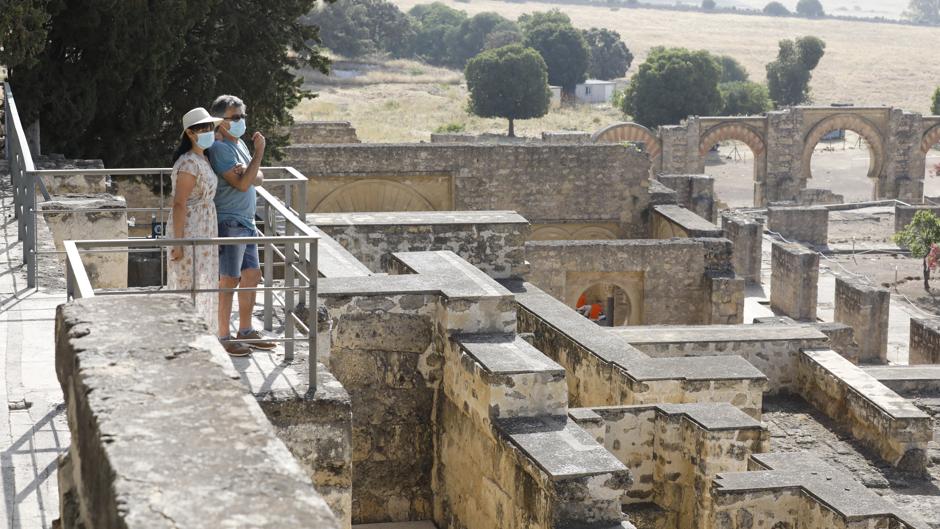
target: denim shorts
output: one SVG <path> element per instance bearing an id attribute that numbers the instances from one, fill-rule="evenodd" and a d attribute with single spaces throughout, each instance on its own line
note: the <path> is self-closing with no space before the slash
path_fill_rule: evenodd
<path id="1" fill-rule="evenodd" d="M 260 269 L 257 244 L 237 244 L 235 245 L 221 245 L 219 252 L 220 261 L 219 270 L 220 275 L 233 278 L 240 278 L 242 270 Z M 227 220 L 218 223 L 219 237 L 254 237 L 258 235 L 257 230 L 248 228 L 236 221 Z"/>

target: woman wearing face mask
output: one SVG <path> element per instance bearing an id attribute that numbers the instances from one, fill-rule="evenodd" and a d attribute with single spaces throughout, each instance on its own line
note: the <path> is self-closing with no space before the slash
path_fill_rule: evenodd
<path id="1" fill-rule="evenodd" d="M 222 119 L 212 117 L 205 109 L 200 107 L 187 112 L 183 118 L 183 131 L 179 146 L 174 155 L 174 163 L 171 175 L 173 200 L 172 213 L 167 224 L 166 233 L 174 239 L 208 238 L 217 237 L 218 229 L 214 197 L 218 181 L 204 152 L 214 143 L 215 129 Z M 218 282 L 218 247 L 214 245 L 173 246 L 168 257 L 167 279 L 168 289 L 215 288 Z M 194 297 L 197 310 L 211 328 L 216 324 L 218 295 L 214 293 L 199 293 Z"/>

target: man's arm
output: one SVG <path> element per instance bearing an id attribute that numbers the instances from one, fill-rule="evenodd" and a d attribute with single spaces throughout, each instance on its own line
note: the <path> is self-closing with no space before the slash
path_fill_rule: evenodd
<path id="1" fill-rule="evenodd" d="M 242 166 L 236 165 L 221 175 L 232 186 L 242 192 L 247 191 L 251 185 L 260 185 L 263 180 L 263 175 L 260 170 L 261 165 L 265 150 L 266 140 L 260 132 L 255 132 L 253 139 L 255 150 L 253 157 L 247 168 L 241 171 Z"/>

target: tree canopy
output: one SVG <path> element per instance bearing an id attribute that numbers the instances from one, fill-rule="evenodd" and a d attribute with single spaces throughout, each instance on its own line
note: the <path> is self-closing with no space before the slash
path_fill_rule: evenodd
<path id="1" fill-rule="evenodd" d="M 825 43 L 817 37 L 808 36 L 793 40 L 787 39 L 780 41 L 777 59 L 766 65 L 769 92 L 774 104 L 778 107 L 797 105 L 808 102 L 810 90 L 809 83 L 812 77 L 812 73 L 825 53 Z"/>
<path id="2" fill-rule="evenodd" d="M 820 0 L 799 0 L 796 6 L 796 11 L 797 15 L 810 18 L 820 18 L 825 17 L 825 12 Z"/>
<path id="3" fill-rule="evenodd" d="M 721 96 L 717 87 L 722 69 L 714 56 L 705 51 L 692 51 L 682 48 L 660 48 L 652 48 L 647 59 L 632 78 L 622 101 L 622 110 L 640 124 L 650 127 L 677 123 L 690 115 L 712 115 L 721 108 Z"/>
<path id="4" fill-rule="evenodd" d="M 909 249 L 913 257 L 922 259 L 922 265 L 925 290 L 929 291 L 930 271 L 936 268 L 940 254 L 937 246 L 940 241 L 940 220 L 933 212 L 926 210 L 916 212 L 911 222 L 892 237 L 899 246 Z"/>
<path id="5" fill-rule="evenodd" d="M 586 79 L 590 58 L 590 51 L 581 32 L 570 25 L 554 22 L 526 26 L 525 45 L 534 49 L 543 57 L 548 69 L 548 80 L 550 84 L 560 86 L 566 93 L 572 93 L 576 85 Z"/>
<path id="6" fill-rule="evenodd" d="M 940 25 L 940 0 L 911 0 L 908 7 L 903 16 L 910 21 L 920 24 L 935 25 Z"/>
<path id="7" fill-rule="evenodd" d="M 781 3 L 777 1 L 771 1 L 764 7 L 763 12 L 764 14 L 772 16 L 790 16 L 791 12 Z"/>
<path id="8" fill-rule="evenodd" d="M 937 87 L 934 92 L 931 99 L 931 111 L 932 115 L 940 115 L 940 87 Z"/>
<path id="9" fill-rule="evenodd" d="M 337 0 L 312 11 L 303 18 L 304 22 L 319 27 L 323 45 L 335 52 L 350 57 L 356 57 L 371 53 L 386 51 L 396 57 L 402 57 L 411 55 L 417 30 L 415 21 L 403 12 L 395 5 L 385 0 Z"/>
<path id="10" fill-rule="evenodd" d="M 470 94 L 469 112 L 481 117 L 501 117 L 509 120 L 508 136 L 514 136 L 514 120 L 519 119 L 529 119 L 543 116 L 547 113 L 551 95 L 548 85 L 547 66 L 541 55 L 533 49 L 516 44 L 485 51 L 470 60 L 467 65 L 465 75 Z"/>
<path id="11" fill-rule="evenodd" d="M 590 58 L 588 74 L 591 78 L 608 80 L 623 77 L 633 61 L 633 55 L 622 40 L 618 32 L 607 29 L 592 28 L 582 32 L 590 50 Z"/>
<path id="12" fill-rule="evenodd" d="M 719 84 L 719 91 L 721 95 L 722 103 L 721 114 L 730 116 L 745 115 L 758 115 L 771 109 L 772 105 L 767 87 L 760 84 L 748 81 L 733 81 Z"/>
<path id="13" fill-rule="evenodd" d="M 42 4 L 48 21 L 42 49 L 29 61 L 17 49 L 8 55 L 21 60 L 9 63 L 11 82 L 26 124 L 41 118 L 42 143 L 50 151 L 76 157 L 102 158 L 108 166 L 165 166 L 180 135 L 180 117 L 194 106 L 208 106 L 214 97 L 225 92 L 241 96 L 249 106 L 251 128 L 267 131 L 274 150 L 287 139 L 274 131 L 291 123 L 290 109 L 306 94 L 293 71 L 305 64 L 325 72 L 329 62 L 308 43 L 318 42 L 317 29 L 303 25 L 299 19 L 313 7 L 315 0 L 243 0 L 239 2 L 156 0 L 145 2 L 50 2 Z"/>
<path id="14" fill-rule="evenodd" d="M 520 27 L 524 33 L 528 33 L 540 25 L 558 23 L 564 25 L 572 25 L 570 17 L 556 8 L 548 11 L 537 11 L 520 15 L 517 20 Z"/>
<path id="15" fill-rule="evenodd" d="M 14 2 L 6 0 L 0 0 L 0 64 L 11 65 L 32 66 L 44 47 L 48 32 L 48 25 L 51 15 L 45 6 L 48 0 L 18 0 Z"/>
<path id="16" fill-rule="evenodd" d="M 715 0 L 703 0 L 702 3 L 702 9 L 705 10 L 712 10 L 716 8 L 716 4 Z"/>
<path id="17" fill-rule="evenodd" d="M 485 49 L 486 40 L 489 35 L 496 32 L 518 32 L 518 28 L 515 23 L 494 12 L 482 12 L 462 21 L 458 27 L 449 32 L 447 45 L 450 65 L 459 68 L 464 68 L 468 60 L 475 56 Z"/>
<path id="18" fill-rule="evenodd" d="M 722 70 L 720 81 L 722 83 L 745 81 L 749 81 L 749 74 L 741 63 L 736 59 L 728 55 L 723 55 L 718 57 Z"/>
<path id="19" fill-rule="evenodd" d="M 414 50 L 416 55 L 427 63 L 440 66 L 450 64 L 450 60 L 448 43 L 450 34 L 455 31 L 468 18 L 464 12 L 452 8 L 440 2 L 436 2 L 429 4 L 420 4 L 413 7 L 408 13 L 419 23 L 414 41 Z"/>

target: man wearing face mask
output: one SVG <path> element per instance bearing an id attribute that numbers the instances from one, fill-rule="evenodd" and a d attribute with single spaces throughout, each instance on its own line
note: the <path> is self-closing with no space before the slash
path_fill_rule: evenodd
<path id="1" fill-rule="evenodd" d="M 242 138 L 246 131 L 246 107 L 242 100 L 232 95 L 223 95 L 216 98 L 210 108 L 210 114 L 223 120 L 218 129 L 219 136 L 208 152 L 210 162 L 218 178 L 218 186 L 214 201 L 217 209 L 219 237 L 254 237 L 258 234 L 254 221 L 256 206 L 255 185 L 261 185 L 264 178 L 260 168 L 266 145 L 264 136 L 258 131 L 253 134 L 254 155 L 252 156 Z M 259 264 L 257 244 L 221 245 L 219 253 L 219 285 L 224 289 L 257 287 L 262 277 Z M 255 303 L 256 291 L 238 291 L 239 325 L 237 337 L 241 339 L 254 340 L 249 346 L 260 349 L 274 349 L 275 343 L 265 340 L 261 334 L 252 327 L 252 313 Z M 230 291 L 219 294 L 219 337 L 228 352 L 245 349 L 245 344 L 231 341 L 230 322 L 234 293 Z"/>

